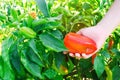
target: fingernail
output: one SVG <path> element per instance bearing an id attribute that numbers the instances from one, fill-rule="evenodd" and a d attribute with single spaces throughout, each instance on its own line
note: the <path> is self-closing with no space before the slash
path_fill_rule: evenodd
<path id="1" fill-rule="evenodd" d="M 74 54 L 73 53 L 69 53 L 69 56 L 74 57 Z"/>
<path id="2" fill-rule="evenodd" d="M 84 53 L 82 53 L 83 58 L 85 56 L 87 55 Z"/>
<path id="3" fill-rule="evenodd" d="M 76 59 L 80 60 L 81 59 L 81 55 L 79 53 L 75 53 L 75 55 Z"/>
<path id="4" fill-rule="evenodd" d="M 80 54 L 79 53 L 75 53 L 76 58 L 77 57 L 80 57 Z"/>

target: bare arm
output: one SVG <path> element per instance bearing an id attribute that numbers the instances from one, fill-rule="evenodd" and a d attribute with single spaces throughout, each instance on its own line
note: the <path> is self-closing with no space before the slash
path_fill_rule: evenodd
<path id="1" fill-rule="evenodd" d="M 114 32 L 114 30 L 120 23 L 120 0 L 115 0 L 114 2 L 106 14 L 103 18 L 96 26 L 82 29 L 77 32 L 78 34 L 82 34 L 92 39 L 96 42 L 97 46 L 97 49 L 94 53 L 87 55 L 83 53 L 82 56 L 80 54 L 76 53 L 75 54 L 71 53 L 70 52 L 70 56 L 75 57 L 78 59 L 83 58 L 88 58 L 95 54 L 96 52 L 100 50 L 103 45 L 105 41 L 112 32 L 113 30 Z"/>
<path id="2" fill-rule="evenodd" d="M 120 0 L 115 0 L 111 7 L 104 17 L 97 25 L 101 27 L 105 32 L 106 37 L 109 37 L 107 36 L 111 34 L 110 33 L 120 24 Z"/>

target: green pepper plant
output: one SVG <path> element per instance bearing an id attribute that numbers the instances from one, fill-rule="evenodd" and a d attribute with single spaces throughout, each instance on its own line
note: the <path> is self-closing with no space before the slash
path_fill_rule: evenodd
<path id="1" fill-rule="evenodd" d="M 106 41 L 104 45 L 101 50 L 97 53 L 95 58 L 93 62 L 92 63 L 92 58 L 86 59 L 82 59 L 78 60 L 69 56 L 68 54 L 63 54 L 63 52 L 68 50 L 65 46 L 63 40 L 65 36 L 68 32 L 76 32 L 80 29 L 82 28 L 96 25 L 102 18 L 105 14 L 111 5 L 113 1 L 114 0 L 1 0 L 0 3 L 0 59 L 0 80 L 88 80 L 86 79 L 95 80 L 120 80 L 120 27 L 117 28 L 110 36 Z"/>

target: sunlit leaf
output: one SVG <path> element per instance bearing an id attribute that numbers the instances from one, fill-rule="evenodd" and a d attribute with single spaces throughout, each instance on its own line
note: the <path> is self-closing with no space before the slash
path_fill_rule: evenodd
<path id="1" fill-rule="evenodd" d="M 49 17 L 50 15 L 48 8 L 48 6 L 46 2 L 46 0 L 36 0 L 36 3 L 38 7 L 42 12 L 44 15 L 44 16 Z"/>
<path id="2" fill-rule="evenodd" d="M 48 32 L 44 32 L 46 33 L 41 33 L 43 34 L 39 35 L 39 37 L 45 47 L 46 46 L 48 48 L 57 52 L 59 52 L 67 50 L 64 45 L 63 41 L 55 37 L 55 36 Z"/>
<path id="3" fill-rule="evenodd" d="M 55 37 L 59 39 L 63 39 L 63 37 L 62 33 L 58 30 L 52 30 L 50 33 L 54 35 Z"/>
<path id="4" fill-rule="evenodd" d="M 36 43 L 35 43 L 34 39 L 32 39 L 28 42 L 29 44 L 29 45 L 33 50 L 35 53 L 38 53 L 38 51 L 36 47 Z"/>
<path id="5" fill-rule="evenodd" d="M 61 28 L 61 23 L 56 21 L 51 21 L 53 22 L 49 22 L 45 24 L 41 24 L 41 25 L 35 27 L 35 30 L 38 32 L 42 30 L 46 30 L 50 29 Z"/>
<path id="6" fill-rule="evenodd" d="M 49 12 L 51 8 L 54 3 L 54 0 L 49 0 L 48 6 Z"/>
<path id="7" fill-rule="evenodd" d="M 112 68 L 113 76 L 113 80 L 120 80 L 120 68 L 117 64 L 116 66 L 114 66 L 113 70 Z"/>
<path id="8" fill-rule="evenodd" d="M 2 52 L 3 66 L 3 80 L 14 80 L 14 75 L 10 62 L 9 56 L 8 52 L 9 54 L 9 49 L 10 47 L 13 43 L 13 39 L 10 37 L 7 38 L 7 39 L 3 41 L 2 46 Z"/>
<path id="9" fill-rule="evenodd" d="M 11 14 L 15 21 L 16 20 L 18 19 L 18 15 L 17 10 L 13 9 L 12 7 L 11 10 Z"/>
<path id="10" fill-rule="evenodd" d="M 41 67 L 35 63 L 29 60 L 25 52 L 27 51 L 23 50 L 22 49 L 21 56 L 21 61 L 24 66 L 28 72 L 29 72 L 33 75 L 40 78 L 41 79 L 43 79 L 43 77 L 41 73 Z"/>
<path id="11" fill-rule="evenodd" d="M 20 58 L 19 54 L 17 50 L 18 48 L 17 47 L 17 43 L 16 42 L 12 45 L 11 46 L 9 52 L 10 56 L 10 60 L 11 64 L 17 73 L 21 75 L 24 75 L 24 73 L 23 69 L 21 65 Z"/>
<path id="12" fill-rule="evenodd" d="M 102 56 L 97 56 L 94 61 L 94 68 L 96 72 L 98 77 L 100 77 L 101 76 L 103 72 L 105 67 L 104 60 Z"/>
<path id="13" fill-rule="evenodd" d="M 57 74 L 58 73 L 53 70 L 53 69 L 49 69 L 45 71 L 44 74 L 46 76 L 50 79 L 54 78 Z"/>
<path id="14" fill-rule="evenodd" d="M 91 5 L 90 7 L 90 3 L 85 2 L 82 7 L 84 7 L 82 8 L 86 10 L 90 9 Z"/>
<path id="15" fill-rule="evenodd" d="M 6 15 L 4 15 L 4 14 L 0 12 L 0 20 L 5 20 L 6 19 Z"/>
<path id="16" fill-rule="evenodd" d="M 40 66 L 43 67 L 44 65 L 38 54 L 37 52 L 37 54 L 30 48 L 29 48 L 26 54 L 27 54 L 30 59 L 30 60 L 34 62 Z"/>

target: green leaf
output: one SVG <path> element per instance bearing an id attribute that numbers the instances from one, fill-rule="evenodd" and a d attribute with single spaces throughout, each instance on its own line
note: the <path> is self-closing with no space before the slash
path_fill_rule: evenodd
<path id="1" fill-rule="evenodd" d="M 6 19 L 6 15 L 4 15 L 4 14 L 0 12 L 0 20 L 2 20 Z"/>
<path id="2" fill-rule="evenodd" d="M 14 19 L 14 20 L 18 20 L 18 15 L 17 10 L 16 10 L 12 8 L 11 9 L 11 14 Z"/>
<path id="3" fill-rule="evenodd" d="M 49 69 L 45 71 L 44 74 L 44 75 L 50 79 L 54 78 L 57 74 L 58 73 L 53 70 L 53 69 Z"/>
<path id="4" fill-rule="evenodd" d="M 58 14 L 60 15 L 54 16 L 47 18 L 49 21 L 60 21 L 62 19 L 63 15 L 62 14 Z"/>
<path id="5" fill-rule="evenodd" d="M 27 26 L 30 27 L 32 26 L 32 23 L 34 19 L 29 15 L 27 19 Z"/>
<path id="6" fill-rule="evenodd" d="M 27 54 L 27 55 L 30 59 L 32 61 L 42 67 L 44 66 L 44 65 L 41 59 L 40 58 L 39 54 L 34 52 L 31 48 L 29 48 L 26 54 Z"/>
<path id="7" fill-rule="evenodd" d="M 106 0 L 102 0 L 101 2 L 100 0 L 100 7 L 99 5 L 100 9 L 103 9 L 106 2 Z"/>
<path id="8" fill-rule="evenodd" d="M 66 16 L 73 16 L 70 12 L 70 10 L 65 8 L 66 7 L 60 6 L 58 7 L 57 7 L 56 11 L 61 13 Z"/>
<path id="9" fill-rule="evenodd" d="M 110 58 L 110 55 L 107 50 L 101 50 L 101 54 L 107 58 Z"/>
<path id="10" fill-rule="evenodd" d="M 113 67 L 115 68 L 112 69 L 113 76 L 113 80 L 120 80 L 120 67 L 117 65 Z"/>
<path id="11" fill-rule="evenodd" d="M 27 56 L 26 57 L 26 52 L 27 51 L 23 50 L 21 52 L 21 61 L 24 66 L 28 72 L 30 72 L 33 76 L 40 77 L 38 78 L 43 79 L 43 76 L 41 74 L 41 67 L 35 63 L 29 60 Z"/>
<path id="12" fill-rule="evenodd" d="M 47 23 L 47 20 L 45 19 L 40 19 L 38 20 L 34 20 L 32 23 L 32 27 L 39 26 L 39 25 Z"/>
<path id="13" fill-rule="evenodd" d="M 18 27 L 16 26 L 20 25 L 18 21 L 14 21 L 14 22 L 11 23 L 10 21 L 9 26 L 11 27 Z"/>
<path id="14" fill-rule="evenodd" d="M 62 33 L 58 30 L 52 30 L 50 33 L 54 35 L 55 37 L 59 39 L 63 39 L 63 37 Z"/>
<path id="15" fill-rule="evenodd" d="M 18 16 L 18 21 L 24 20 L 22 19 L 25 17 L 26 13 L 24 13 Z"/>
<path id="16" fill-rule="evenodd" d="M 5 62 L 2 63 L 4 63 L 3 66 L 3 78 L 1 79 L 6 80 L 14 80 L 15 76 L 14 77 L 14 73 L 12 69 L 10 64 Z"/>
<path id="17" fill-rule="evenodd" d="M 32 39 L 28 42 L 29 44 L 29 45 L 37 55 L 38 51 L 36 47 L 36 43 L 35 43 L 34 39 Z"/>
<path id="18" fill-rule="evenodd" d="M 85 2 L 82 7 L 83 9 L 87 10 L 91 8 L 90 3 L 86 2 Z"/>
<path id="19" fill-rule="evenodd" d="M 49 59 L 50 56 L 54 56 L 53 55 L 46 53 L 45 50 L 46 48 L 45 47 L 40 40 L 37 40 L 36 43 L 36 47 L 38 50 L 40 56 L 42 60 L 45 64 L 43 65 L 48 65 L 49 63 L 49 60 L 51 62 Z M 51 65 L 53 64 L 50 64 L 50 66 Z"/>
<path id="20" fill-rule="evenodd" d="M 98 77 L 100 77 L 101 76 L 103 72 L 105 67 L 104 60 L 102 56 L 97 56 L 95 59 L 94 64 L 94 68 L 96 72 Z"/>
<path id="21" fill-rule="evenodd" d="M 48 32 L 45 32 L 40 35 L 39 36 L 40 39 L 44 46 L 46 46 L 48 48 L 57 52 L 59 52 L 67 50 L 64 45 L 63 41 L 55 37 L 55 36 Z"/>
<path id="22" fill-rule="evenodd" d="M 69 57 L 68 59 L 68 69 L 70 73 L 74 68 L 74 65 L 71 59 Z"/>
<path id="23" fill-rule="evenodd" d="M 31 59 L 32 61 L 39 65 L 43 67 L 44 65 L 42 60 L 41 59 L 40 55 L 38 53 L 38 49 L 36 48 L 36 44 L 34 40 L 35 39 L 31 39 L 28 43 L 29 43 L 29 47 L 30 47 L 27 54 L 28 54 L 28 55 Z M 40 46 L 41 46 L 41 45 L 40 44 Z M 40 49 L 41 51 L 41 48 Z"/>
<path id="24" fill-rule="evenodd" d="M 120 55 L 120 50 L 116 48 L 112 48 L 111 51 L 117 55 L 118 58 Z"/>
<path id="25" fill-rule="evenodd" d="M 80 65 L 83 70 L 86 70 L 90 68 L 91 66 L 91 60 L 89 59 L 80 59 L 79 65 Z"/>
<path id="26" fill-rule="evenodd" d="M 38 33 L 40 30 L 45 30 L 58 28 L 62 28 L 61 23 L 56 21 L 51 21 L 53 22 L 49 22 L 43 25 L 36 26 L 35 29 Z"/>
<path id="27" fill-rule="evenodd" d="M 64 80 L 62 75 L 58 75 L 52 80 Z"/>
<path id="28" fill-rule="evenodd" d="M 51 8 L 54 3 L 54 0 L 49 0 L 48 4 L 49 12 Z"/>
<path id="29" fill-rule="evenodd" d="M 3 61 L 1 55 L 0 58 L 0 77 L 3 77 Z"/>
<path id="30" fill-rule="evenodd" d="M 60 66 L 63 62 L 65 58 L 64 55 L 65 54 L 60 53 L 56 53 L 55 55 L 54 53 L 55 60 L 55 64 L 57 68 L 60 68 Z"/>
<path id="31" fill-rule="evenodd" d="M 48 60 L 45 61 L 48 66 L 52 66 L 54 58 L 53 57 L 53 52 L 48 51 L 50 52 L 46 53 L 47 54 L 49 55 L 45 58 Z"/>
<path id="32" fill-rule="evenodd" d="M 9 54 L 8 55 L 10 46 L 14 43 L 12 38 L 10 37 L 6 39 L 5 39 L 2 44 L 2 52 L 3 66 L 3 80 L 14 80 L 14 74 L 10 63 Z"/>
<path id="33" fill-rule="evenodd" d="M 39 39 L 38 41 L 37 39 L 36 43 L 36 47 L 38 51 L 39 52 L 41 57 L 42 57 L 43 60 L 45 57 L 44 55 L 46 55 L 45 52 L 45 48 Z"/>
<path id="34" fill-rule="evenodd" d="M 47 0 L 36 0 L 36 3 L 38 7 L 44 15 L 45 17 L 49 17 L 50 16 L 48 8 L 46 1 Z"/>
<path id="35" fill-rule="evenodd" d="M 24 72 L 24 71 L 21 64 L 20 59 L 19 53 L 18 52 L 17 43 L 16 42 L 12 45 L 11 46 L 9 50 L 10 58 L 10 60 L 11 64 L 15 70 L 19 75 L 25 75 Z"/>

